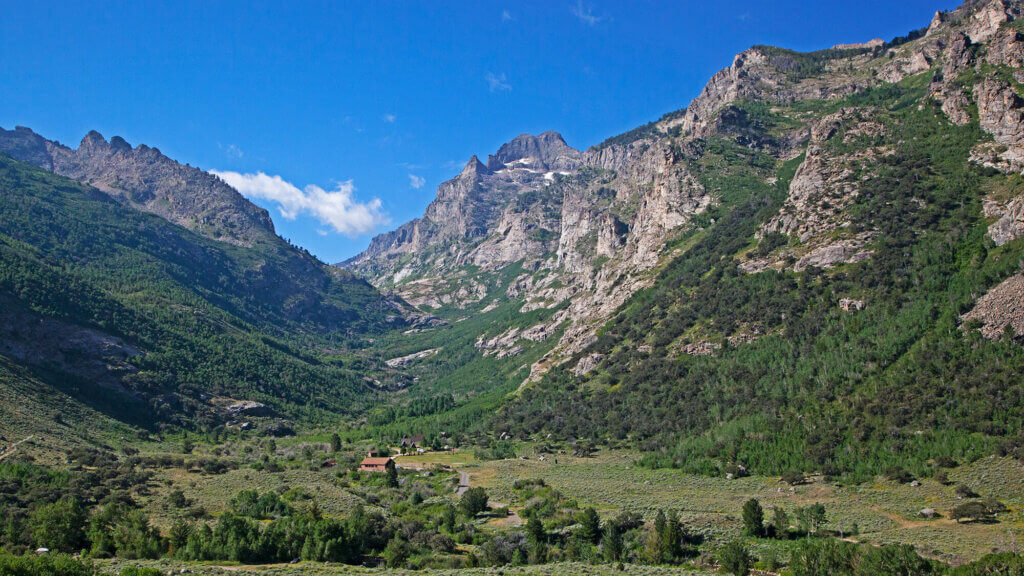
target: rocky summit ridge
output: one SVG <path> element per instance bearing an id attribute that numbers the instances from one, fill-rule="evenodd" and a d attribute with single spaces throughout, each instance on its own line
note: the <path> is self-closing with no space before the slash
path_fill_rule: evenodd
<path id="1" fill-rule="evenodd" d="M 142 144 L 134 148 L 123 138 L 115 136 L 108 142 L 98 131 L 90 131 L 81 141 L 76 150 L 43 137 L 28 128 L 19 126 L 12 130 L 0 129 L 0 152 L 50 171 L 96 187 L 131 207 L 159 215 L 170 221 L 211 238 L 241 245 L 251 246 L 260 242 L 274 241 L 276 237 L 273 224 L 267 211 L 251 203 L 219 178 L 200 169 L 179 163 L 161 153 L 159 149 Z"/>
<path id="2" fill-rule="evenodd" d="M 772 269 L 829 268 L 871 259 L 876 230 L 851 227 L 851 213 L 862 191 L 893 152 L 890 129 L 872 105 L 848 106 L 818 113 L 813 105 L 768 126 L 763 118 L 775 107 L 807 102 L 835 102 L 872 89 L 923 78 L 929 96 L 955 125 L 977 122 L 986 137 L 978 142 L 970 161 L 1010 175 L 1024 170 L 1024 36 L 1018 19 L 1023 12 L 1020 0 L 971 0 L 953 12 L 938 12 L 928 27 L 889 42 L 873 41 L 806 53 L 758 45 L 736 56 L 730 66 L 715 74 L 689 106 L 652 123 L 585 150 L 572 149 L 557 132 L 517 136 L 489 157 L 485 167 L 475 156 L 458 176 L 440 185 L 424 215 L 374 239 L 367 251 L 341 264 L 424 310 L 484 311 L 503 301 L 518 301 L 522 313 L 544 308 L 554 313 L 537 325 L 481 335 L 481 353 L 515 354 L 525 344 L 561 333 L 558 345 L 532 367 L 532 378 L 582 352 L 596 337 L 596 329 L 633 294 L 652 283 L 655 271 L 681 253 L 673 241 L 710 225 L 700 216 L 724 201 L 700 159 L 709 142 L 724 138 L 779 161 L 797 163 L 780 210 L 757 229 L 753 240 L 760 246 L 740 257 L 739 270 L 750 275 Z M 1024 195 L 1001 192 L 984 199 L 991 239 L 999 246 L 1024 235 Z M 577 371 L 585 371 L 594 359 L 579 358 Z M 775 173 L 764 175 L 765 184 L 775 185 Z"/>

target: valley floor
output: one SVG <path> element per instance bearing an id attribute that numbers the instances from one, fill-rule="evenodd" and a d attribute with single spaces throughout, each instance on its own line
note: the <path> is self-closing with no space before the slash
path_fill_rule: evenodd
<path id="1" fill-rule="evenodd" d="M 739 536 L 741 526 L 740 511 L 745 501 L 756 497 L 767 510 L 779 505 L 791 513 L 796 507 L 824 503 L 829 518 L 825 528 L 861 542 L 875 544 L 904 543 L 913 545 L 923 555 L 953 563 L 972 561 L 991 551 L 1020 551 L 1024 546 L 1024 465 L 1010 458 L 986 458 L 950 471 L 948 486 L 931 479 L 921 479 L 919 487 L 881 479 L 863 485 L 839 486 L 816 479 L 808 484 L 791 487 L 774 477 L 718 478 L 686 474 L 673 470 L 652 470 L 634 466 L 635 454 L 627 451 L 603 451 L 588 459 L 561 455 L 546 455 L 543 462 L 534 457 L 524 460 L 506 460 L 469 464 L 463 468 L 471 474 L 471 485 L 485 486 L 493 500 L 514 501 L 513 482 L 523 478 L 543 478 L 545 482 L 585 506 L 595 506 L 603 516 L 622 510 L 652 514 L 658 509 L 676 509 L 689 528 L 719 537 Z M 963 484 L 985 497 L 996 497 L 1010 509 L 1000 515 L 997 523 L 959 523 L 949 518 L 949 511 L 962 501 L 954 495 L 954 486 Z M 919 512 L 929 508 L 938 512 L 934 519 L 924 519 Z"/>
<path id="2" fill-rule="evenodd" d="M 812 477 L 806 485 L 790 486 L 776 477 L 750 477 L 731 479 L 693 475 L 666 469 L 653 470 L 636 466 L 637 453 L 625 450 L 603 450 L 586 459 L 563 454 L 535 454 L 525 445 L 517 459 L 478 461 L 468 452 L 421 454 L 396 458 L 400 469 L 434 469 L 451 491 L 452 502 L 468 474 L 469 486 L 486 488 L 493 508 L 509 505 L 510 516 L 478 521 L 484 530 L 506 530 L 522 523 L 519 513 L 526 504 L 514 486 L 517 480 L 540 479 L 582 507 L 594 506 L 603 517 L 611 517 L 621 511 L 639 512 L 650 519 L 659 509 L 676 510 L 689 530 L 707 535 L 715 543 L 741 535 L 740 512 L 746 500 L 757 497 L 770 518 L 772 508 L 782 506 L 791 516 L 797 508 L 821 502 L 827 510 L 827 522 L 822 529 L 853 541 L 874 544 L 903 543 L 913 545 L 922 555 L 954 564 L 968 562 L 994 551 L 1020 551 L 1024 542 L 1024 466 L 1015 459 L 990 457 L 949 470 L 946 485 L 932 479 L 921 479 L 918 486 L 879 478 L 867 484 L 843 486 Z M 242 468 L 212 476 L 168 467 L 157 472 L 147 507 L 155 523 L 168 526 L 172 517 L 162 514 L 160 506 L 171 489 L 182 489 L 187 497 L 216 516 L 239 489 L 256 488 L 262 492 L 299 487 L 315 499 L 325 515 L 343 517 L 362 500 L 339 483 L 336 470 L 287 469 L 276 473 Z M 967 486 L 982 498 L 996 498 L 1008 507 L 994 523 L 956 522 L 948 513 L 963 501 L 954 494 L 957 485 Z M 755 551 L 766 546 L 788 546 L 785 541 L 751 539 L 749 543 Z M 934 509 L 935 518 L 923 518 L 921 510 Z"/>
<path id="3" fill-rule="evenodd" d="M 444 570 L 411 570 L 372 568 L 307 562 L 295 564 L 233 566 L 204 565 L 163 560 L 159 561 L 117 561 L 106 563 L 101 570 L 106 574 L 117 574 L 127 566 L 153 567 L 174 574 L 182 573 L 203 576 L 255 575 L 278 576 L 323 576 L 372 575 L 394 576 L 405 575 L 455 576 L 504 575 L 546 575 L 550 576 L 587 575 L 599 576 L 629 574 L 648 576 L 677 576 L 687 574 L 709 574 L 713 572 L 696 572 L 693 568 L 652 566 L 626 564 L 621 571 L 615 564 L 558 563 L 533 566 L 476 568 Z"/>

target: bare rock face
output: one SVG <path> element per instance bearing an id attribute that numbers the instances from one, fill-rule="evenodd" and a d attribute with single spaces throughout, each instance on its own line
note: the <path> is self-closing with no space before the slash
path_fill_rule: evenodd
<path id="1" fill-rule="evenodd" d="M 1024 68 L 1024 35 L 1011 27 L 1003 27 L 996 32 L 987 46 L 985 61 L 993 65 L 1003 65 L 1013 68 Z"/>
<path id="2" fill-rule="evenodd" d="M 582 376 L 588 374 L 598 367 L 599 363 L 604 358 L 604 354 L 593 353 L 582 357 L 577 363 L 572 372 L 577 376 Z"/>
<path id="3" fill-rule="evenodd" d="M 505 144 L 493 155 L 488 157 L 488 168 L 492 170 L 501 170 L 509 164 L 519 161 L 528 160 L 527 164 L 536 169 L 562 171 L 570 171 L 580 167 L 580 152 L 568 146 L 560 134 L 553 131 L 548 131 L 536 136 L 525 134 L 520 136 Z"/>
<path id="4" fill-rule="evenodd" d="M 940 102 L 942 110 L 952 122 L 958 125 L 964 125 L 970 122 L 971 116 L 968 110 L 971 103 L 964 91 L 955 80 L 963 70 L 974 64 L 974 53 L 970 50 L 971 40 L 961 32 L 954 31 L 947 34 L 948 39 L 943 55 L 944 61 L 941 76 L 934 79 L 930 88 L 932 97 Z"/>
<path id="5" fill-rule="evenodd" d="M 882 80 L 892 83 L 898 82 L 906 78 L 928 70 L 939 52 L 938 44 L 929 46 L 924 49 L 898 52 L 894 52 L 897 56 L 887 65 L 882 68 L 879 75 Z"/>
<path id="6" fill-rule="evenodd" d="M 98 188 L 132 207 L 159 215 L 170 221 L 215 239 L 248 246 L 275 238 L 274 228 L 268 213 L 250 202 L 217 177 L 199 169 L 181 164 L 165 156 L 157 149 L 143 145 L 133 148 L 124 139 L 115 136 L 109 142 L 95 130 L 85 136 L 76 150 L 39 136 L 27 128 L 19 127 L 12 131 L 0 129 L 0 150 L 15 158 Z"/>
<path id="7" fill-rule="evenodd" d="M 838 69 L 832 70 L 827 82 L 819 77 L 793 77 L 789 72 L 798 65 L 798 56 L 789 51 L 758 46 L 737 55 L 731 66 L 714 75 L 699 95 L 679 118 L 666 123 L 666 128 L 680 127 L 684 133 L 691 133 L 697 136 L 705 136 L 714 132 L 716 115 L 726 105 L 750 99 L 786 102 L 813 99 L 828 99 L 846 96 L 864 88 L 871 83 L 862 76 Z M 858 62 L 865 61 L 866 55 L 853 58 Z"/>
<path id="8" fill-rule="evenodd" d="M 1024 236 L 1024 196 L 1019 196 L 1004 204 L 988 199 L 983 205 L 985 215 L 990 218 L 996 218 L 996 221 L 989 226 L 988 234 L 997 246 L 1001 245 Z"/>
<path id="9" fill-rule="evenodd" d="M 893 153 L 893 137 L 876 115 L 884 112 L 868 107 L 844 108 L 829 114 L 810 112 L 789 118 L 796 124 L 770 133 L 745 106 L 750 100 L 769 105 L 840 98 L 868 88 L 931 71 L 929 92 L 954 124 L 967 125 L 977 104 L 983 129 L 994 135 L 995 145 L 977 151 L 979 163 L 986 152 L 1003 166 L 1018 166 L 1021 103 L 1012 86 L 983 74 L 979 86 L 964 88 L 959 80 L 982 65 L 1019 67 L 1021 38 L 1007 23 L 1019 16 L 1020 1 L 972 0 L 952 13 L 937 13 L 927 32 L 890 44 L 879 42 L 839 46 L 835 53 L 808 55 L 759 45 L 736 56 L 730 66 L 714 75 L 690 106 L 584 152 L 570 148 L 556 132 L 518 136 L 488 157 L 486 167 L 474 157 L 460 176 L 442 185 L 424 216 L 374 240 L 367 251 L 343 264 L 418 305 L 493 309 L 501 297 L 523 302 L 520 311 L 556 310 L 546 321 L 522 330 L 499 326 L 479 336 L 478 348 L 483 355 L 517 354 L 532 341 L 522 335 L 532 330 L 562 334 L 557 346 L 531 367 L 530 381 L 581 353 L 572 371 L 580 376 L 592 370 L 602 359 L 584 354 L 596 338 L 596 328 L 630 297 L 653 281 L 653 271 L 674 256 L 665 246 L 719 200 L 715 190 L 705 190 L 695 159 L 707 141 L 722 137 L 782 161 L 807 153 L 790 184 L 782 210 L 756 232 L 759 240 L 774 232 L 790 237 L 791 242 L 739 265 L 744 270 L 824 268 L 871 259 L 873 231 L 851 227 L 850 209 L 859 199 L 863 182 L 875 176 L 882 159 Z M 990 231 L 998 243 L 1020 234 L 1020 203 L 1006 202 L 990 207 L 998 221 Z M 473 282 L 489 283 L 512 264 L 522 267 L 494 291 L 469 289 Z M 716 354 L 716 342 L 697 342 L 677 351 L 686 354 Z M 760 335 L 753 328 L 734 342 L 741 345 Z"/>
<path id="10" fill-rule="evenodd" d="M 975 86 L 974 93 L 977 103 L 981 127 L 993 137 L 995 143 L 982 143 L 973 150 L 971 159 L 976 163 L 1008 173 L 1019 173 L 1024 170 L 1024 100 L 1011 86 L 1000 80 L 987 78 Z M 989 228 L 989 235 L 998 246 L 1024 235 L 1024 196 L 1019 196 L 1008 201 L 989 198 L 984 204 L 985 215 L 996 220 Z"/>
<path id="11" fill-rule="evenodd" d="M 973 320 L 981 321 L 981 331 L 983 336 L 992 339 L 1001 337 L 1008 325 L 1017 336 L 1024 335 L 1024 274 L 1017 274 L 1007 279 L 992 289 L 978 300 L 974 308 L 969 312 L 963 315 L 962 320 L 966 322 Z"/>
<path id="12" fill-rule="evenodd" d="M 667 238 L 714 201 L 692 174 L 676 149 L 663 139 L 641 141 L 580 152 L 569 147 L 557 133 L 518 136 L 489 157 L 487 167 L 473 158 L 459 176 L 442 184 L 424 216 L 372 241 L 369 250 L 343 264 L 364 275 L 379 287 L 391 289 L 413 305 L 426 309 L 443 307 L 468 308 L 484 305 L 487 275 L 515 263 L 524 271 L 502 288 L 507 298 L 522 299 L 522 312 L 567 305 L 543 323 L 524 329 L 480 336 L 477 346 L 482 354 L 507 357 L 520 353 L 523 345 L 546 340 L 559 327 L 565 328 L 558 348 L 568 354 L 590 343 L 596 325 L 651 279 L 642 275 L 663 259 L 662 248 Z"/>
<path id="13" fill-rule="evenodd" d="M 812 266 L 819 268 L 830 268 L 838 264 L 862 262 L 871 258 L 873 251 L 864 247 L 871 234 L 864 234 L 854 238 L 840 240 L 817 247 L 799 259 L 792 267 L 794 271 L 800 271 Z"/>
<path id="14" fill-rule="evenodd" d="M 788 196 L 778 214 L 761 227 L 758 233 L 759 239 L 772 232 L 797 237 L 803 246 L 800 255 L 787 248 L 777 255 L 741 263 L 741 270 L 750 274 L 769 268 L 789 268 L 799 271 L 811 266 L 828 268 L 838 264 L 859 262 L 870 258 L 872 252 L 865 247 L 871 237 L 871 232 L 863 232 L 853 237 L 836 237 L 837 233 L 848 224 L 845 210 L 858 200 L 860 184 L 865 176 L 859 172 L 869 174 L 875 161 L 888 152 L 885 147 L 869 144 L 885 133 L 885 126 L 873 120 L 872 109 L 847 108 L 823 117 L 810 125 L 810 138 L 804 162 L 800 165 L 790 184 Z M 828 143 L 834 138 L 841 138 L 844 145 L 853 142 L 868 143 L 844 153 L 833 153 Z"/>
<path id="15" fill-rule="evenodd" d="M 986 78 L 973 88 L 977 104 L 981 128 L 991 134 L 997 143 L 1004 145 L 1005 149 L 997 155 L 1002 162 L 1001 166 L 1008 171 L 1018 171 L 1024 168 L 1024 101 L 1011 86 L 1004 82 L 993 78 Z"/>
<path id="16" fill-rule="evenodd" d="M 433 348 L 394 358 L 385 361 L 385 365 L 395 368 L 403 368 L 418 360 L 428 358 L 437 354 L 442 349 L 438 348 Z"/>
<path id="17" fill-rule="evenodd" d="M 983 5 L 970 16 L 970 20 L 966 27 L 966 33 L 974 43 L 984 42 L 991 38 L 999 29 L 1002 24 L 1010 20 L 1010 4 L 1002 0 L 991 0 Z"/>

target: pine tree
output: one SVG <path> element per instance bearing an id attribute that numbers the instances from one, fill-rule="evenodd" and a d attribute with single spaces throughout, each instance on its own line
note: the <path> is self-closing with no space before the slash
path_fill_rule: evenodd
<path id="1" fill-rule="evenodd" d="M 744 526 L 744 533 L 751 536 L 760 537 L 764 536 L 764 516 L 762 507 L 757 499 L 750 499 L 744 504 L 742 514 Z"/>
<path id="2" fill-rule="evenodd" d="M 787 538 L 789 530 L 790 520 L 789 516 L 781 506 L 774 506 L 772 524 L 774 531 L 775 538 Z"/>
<path id="3" fill-rule="evenodd" d="M 748 550 L 740 540 L 732 540 L 719 551 L 719 562 L 724 569 L 735 576 L 746 576 L 749 574 L 754 562 Z"/>
<path id="4" fill-rule="evenodd" d="M 682 555 L 682 528 L 675 511 L 670 511 L 666 520 L 662 545 L 663 553 L 663 561 L 670 563 L 674 563 L 678 562 Z"/>
<path id="5" fill-rule="evenodd" d="M 600 522 L 600 518 L 595 509 L 589 506 L 582 514 L 579 521 L 581 525 L 580 534 L 582 539 L 587 542 L 593 544 L 597 544 L 601 537 Z"/>
<path id="6" fill-rule="evenodd" d="M 602 541 L 603 553 L 606 561 L 612 562 L 616 562 L 621 559 L 623 552 L 623 541 L 622 536 L 614 522 L 609 522 L 605 529 L 604 537 Z"/>

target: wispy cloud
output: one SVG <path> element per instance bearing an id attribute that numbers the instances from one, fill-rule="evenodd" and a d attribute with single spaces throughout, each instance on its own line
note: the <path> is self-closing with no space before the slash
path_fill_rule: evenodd
<path id="1" fill-rule="evenodd" d="M 430 168 L 430 163 L 420 163 L 402 162 L 398 162 L 396 165 L 405 169 L 409 171 L 418 171 Z"/>
<path id="2" fill-rule="evenodd" d="M 512 21 L 513 17 L 508 9 L 502 11 L 502 13 L 501 18 L 503 22 Z"/>
<path id="3" fill-rule="evenodd" d="M 229 144 L 225 146 L 219 143 L 218 142 L 218 147 L 229 157 L 235 159 L 240 159 L 245 155 L 241 148 L 234 144 Z"/>
<path id="4" fill-rule="evenodd" d="M 417 175 L 412 174 L 408 174 L 410 185 L 413 189 L 418 189 L 422 188 L 425 184 L 425 178 Z"/>
<path id="5" fill-rule="evenodd" d="M 334 190 L 325 190 L 319 186 L 309 185 L 302 190 L 278 176 L 261 173 L 249 174 L 227 171 L 210 171 L 247 197 L 268 200 L 276 204 L 284 219 L 294 220 L 301 214 L 312 216 L 338 233 L 353 237 L 371 232 L 390 221 L 382 209 L 380 200 L 375 198 L 367 202 L 359 202 L 354 197 L 355 188 L 351 180 L 338 183 Z"/>
<path id="6" fill-rule="evenodd" d="M 508 82 L 505 74 L 504 73 L 497 75 L 491 72 L 488 72 L 485 77 L 487 83 L 491 92 L 507 91 L 512 89 L 512 87 Z"/>
<path id="7" fill-rule="evenodd" d="M 593 13 L 592 7 L 584 4 L 583 0 L 577 0 L 577 4 L 572 7 L 572 12 L 574 16 L 586 25 L 593 26 L 602 21 L 605 17 L 598 16 Z"/>
<path id="8" fill-rule="evenodd" d="M 396 115 L 389 113 L 387 113 L 382 116 L 385 123 L 394 123 L 397 119 Z"/>

